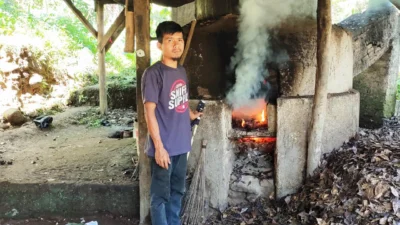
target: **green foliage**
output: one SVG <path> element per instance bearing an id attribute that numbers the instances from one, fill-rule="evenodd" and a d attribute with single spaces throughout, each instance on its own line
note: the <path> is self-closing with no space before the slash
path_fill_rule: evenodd
<path id="1" fill-rule="evenodd" d="M 37 110 L 36 111 L 38 115 L 54 115 L 61 112 L 65 111 L 65 106 L 64 106 L 60 104 L 55 104 L 57 105 L 54 105 L 50 108 L 41 108 Z"/>
<path id="2" fill-rule="evenodd" d="M 18 10 L 16 6 L 8 1 L 2 0 L 0 0 L 0 35 L 7 35 L 12 34 L 15 29 L 15 25 L 17 21 Z"/>
<path id="3" fill-rule="evenodd" d="M 155 32 L 158 24 L 161 22 L 172 19 L 171 18 L 170 16 L 171 14 L 171 10 L 170 8 L 160 7 L 153 4 L 151 6 L 151 11 L 150 30 L 150 36 L 152 37 L 156 37 L 156 33 Z"/>
<path id="4" fill-rule="evenodd" d="M 120 73 L 114 74 L 109 74 L 108 79 L 111 85 L 116 85 L 114 84 L 120 85 L 123 87 L 129 86 L 132 85 L 136 85 L 136 68 L 132 66 L 132 67 L 127 68 L 123 69 Z"/>
<path id="5" fill-rule="evenodd" d="M 89 33 L 84 25 L 79 21 L 77 21 L 67 17 L 61 17 L 56 21 L 55 25 L 65 33 L 70 39 L 68 47 L 72 50 L 76 50 L 84 48 L 88 48 L 92 53 L 92 54 L 96 54 L 97 50 L 97 40 Z"/>
<path id="6" fill-rule="evenodd" d="M 23 36 L 21 45 L 28 47 L 40 64 L 41 69 L 40 73 L 47 78 L 54 77 L 54 74 L 67 74 L 72 77 L 83 85 L 92 85 L 98 83 L 97 58 L 97 40 L 86 28 L 72 12 L 63 1 L 25 0 L 0 0 L 0 36 Z M 106 67 L 107 79 L 116 83 L 120 82 L 122 85 L 135 84 L 136 70 L 136 54 L 132 53 L 123 53 L 125 38 L 125 32 L 123 31 L 118 39 L 114 41 L 113 47 L 106 53 Z M 151 6 L 151 35 L 155 37 L 155 31 L 157 24 L 165 20 L 170 20 L 170 8 L 161 7 L 153 4 Z M 94 10 L 94 0 L 73 0 L 74 4 L 91 23 L 96 27 L 96 14 Z M 107 28 L 111 24 L 123 8 L 121 5 L 106 5 L 105 23 Z M 41 43 L 35 42 L 31 43 L 31 39 L 40 40 Z M 43 86 L 48 86 L 49 82 Z"/>
<path id="7" fill-rule="evenodd" d="M 101 125 L 101 121 L 104 119 L 99 110 L 95 108 L 91 108 L 83 114 L 80 114 L 75 122 L 76 124 L 83 125 L 87 125 L 87 127 L 100 127 Z"/>

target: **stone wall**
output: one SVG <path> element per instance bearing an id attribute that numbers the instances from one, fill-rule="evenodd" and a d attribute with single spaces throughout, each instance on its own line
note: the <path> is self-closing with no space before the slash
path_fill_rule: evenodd
<path id="1" fill-rule="evenodd" d="M 283 50 L 287 52 L 289 59 L 279 65 L 278 73 L 280 77 L 280 95 L 285 97 L 292 96 L 298 96 L 313 95 L 315 88 L 315 80 L 317 60 L 316 61 L 317 41 L 317 33 L 315 21 L 299 21 L 295 24 L 284 27 L 279 30 L 278 40 L 274 41 L 276 45 L 280 46 Z M 332 63 L 328 83 L 328 93 L 339 93 L 346 92 L 352 89 L 352 80 L 353 60 L 352 41 L 351 36 L 344 30 L 337 26 L 333 26 L 329 54 Z"/>
<path id="2" fill-rule="evenodd" d="M 107 99 L 109 108 L 127 108 L 132 107 L 135 111 L 137 106 L 136 101 L 136 85 L 110 85 L 109 83 L 107 90 Z M 69 102 L 70 105 L 78 106 L 82 105 L 99 106 L 99 85 L 92 85 L 94 86 L 89 86 L 77 91 L 73 92 L 70 97 Z"/>
<path id="3" fill-rule="evenodd" d="M 356 76 L 365 70 L 383 56 L 384 53 L 389 49 L 391 41 L 398 35 L 398 10 L 393 6 L 391 5 L 374 11 L 369 10 L 363 13 L 354 15 L 341 22 L 339 26 L 346 30 L 351 34 L 353 41 L 354 62 L 353 71 L 353 76 Z"/>
<path id="4" fill-rule="evenodd" d="M 397 82 L 399 67 L 398 63 L 399 61 L 399 39 L 392 42 L 392 47 L 377 61 L 364 71 L 354 78 L 354 88 L 360 92 L 360 107 L 363 109 L 360 113 L 360 126 L 367 128 L 377 128 L 382 126 L 383 122 L 382 118 L 387 118 L 394 115 L 397 89 Z"/>

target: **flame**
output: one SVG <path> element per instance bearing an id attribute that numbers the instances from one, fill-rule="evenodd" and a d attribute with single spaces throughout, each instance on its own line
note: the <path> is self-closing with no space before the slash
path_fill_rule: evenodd
<path id="1" fill-rule="evenodd" d="M 261 122 L 265 122 L 265 110 L 263 110 L 261 116 Z"/>
<path id="2" fill-rule="evenodd" d="M 245 120 L 243 118 L 242 121 L 241 126 L 244 127 L 245 125 Z"/>
<path id="3" fill-rule="evenodd" d="M 238 140 L 243 143 L 249 142 L 256 143 L 267 143 L 276 142 L 276 137 L 243 137 Z"/>

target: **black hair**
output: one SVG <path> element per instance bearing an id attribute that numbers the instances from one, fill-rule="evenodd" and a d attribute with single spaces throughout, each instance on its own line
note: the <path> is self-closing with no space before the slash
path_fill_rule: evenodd
<path id="1" fill-rule="evenodd" d="M 179 32 L 183 33 L 183 30 L 181 26 L 175 22 L 171 21 L 164 21 L 157 26 L 156 33 L 157 38 L 159 43 L 162 43 L 163 38 L 164 34 L 173 34 L 177 32 Z"/>

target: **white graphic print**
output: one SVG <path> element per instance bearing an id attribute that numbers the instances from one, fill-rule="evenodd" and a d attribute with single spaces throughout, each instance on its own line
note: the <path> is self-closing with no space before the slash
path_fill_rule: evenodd
<path id="1" fill-rule="evenodd" d="M 188 101 L 188 93 L 187 86 L 185 82 L 185 81 L 180 79 L 174 82 L 170 90 L 170 95 L 169 108 L 170 110 L 175 109 L 175 111 L 179 113 L 183 113 L 187 110 L 189 102 Z"/>

